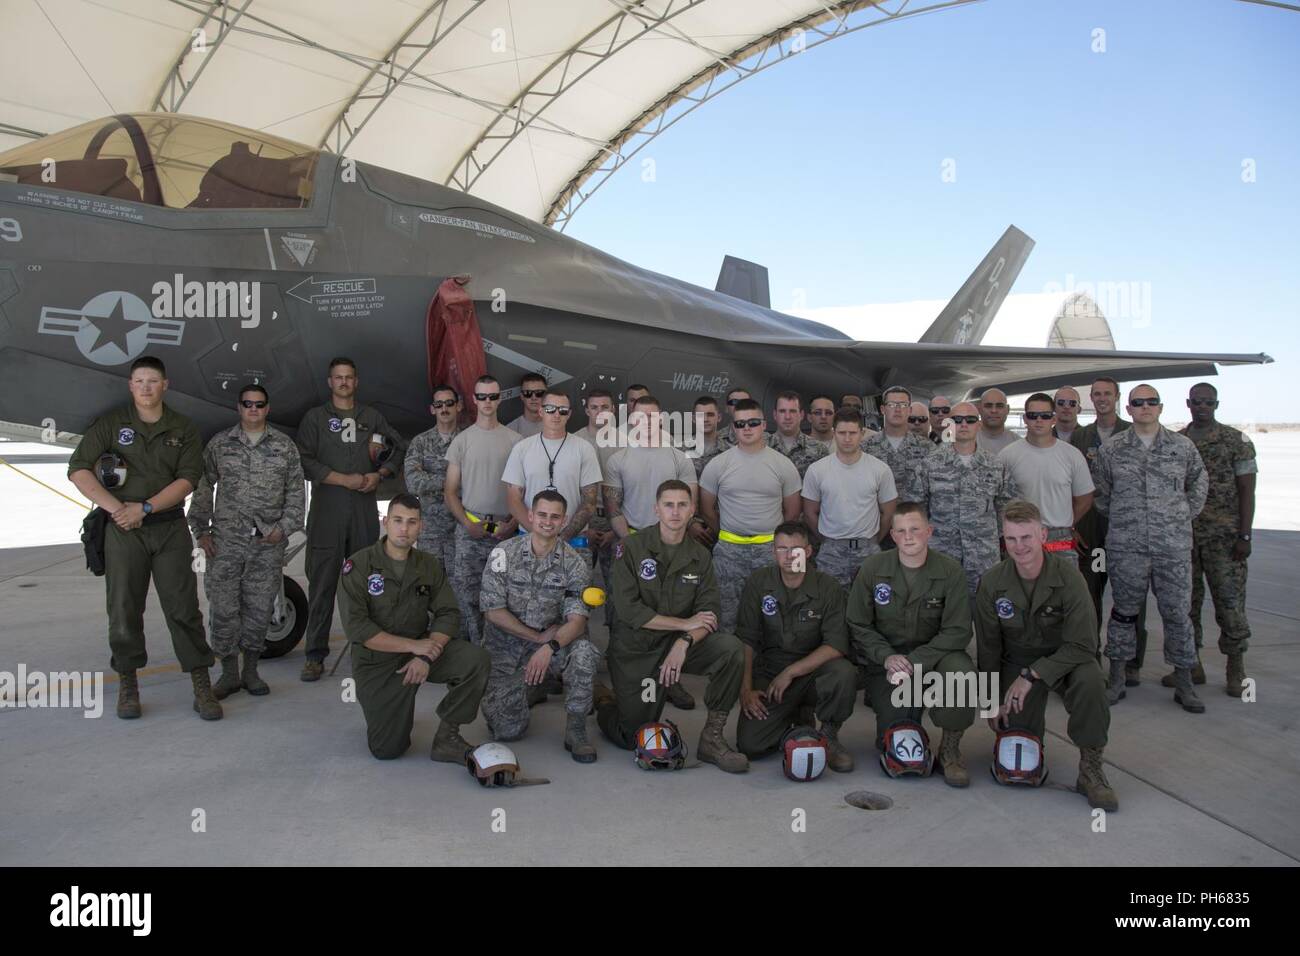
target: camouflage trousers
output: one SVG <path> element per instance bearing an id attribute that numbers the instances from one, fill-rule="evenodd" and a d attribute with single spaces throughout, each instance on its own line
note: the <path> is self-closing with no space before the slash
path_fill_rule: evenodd
<path id="1" fill-rule="evenodd" d="M 815 556 L 815 564 L 818 569 L 834 578 L 847 589 L 851 586 L 865 558 L 881 552 L 880 545 L 874 537 L 852 539 L 834 539 L 824 538 Z"/>
<path id="2" fill-rule="evenodd" d="M 961 564 L 966 576 L 970 596 L 974 598 L 982 575 L 1001 560 L 998 540 L 996 535 L 989 541 L 964 541 L 934 534 L 929 544 L 930 548 L 956 560 Z"/>
<path id="3" fill-rule="evenodd" d="M 745 545 L 719 540 L 713 548 L 713 566 L 719 585 L 721 605 L 720 631 L 734 634 L 740 598 L 744 586 L 750 575 L 758 569 L 775 563 L 771 542 Z"/>
<path id="4" fill-rule="evenodd" d="M 491 534 L 479 539 L 472 538 L 464 527 L 458 524 L 454 532 L 454 553 L 448 576 L 461 611 L 462 637 L 475 646 L 483 646 L 483 619 L 479 604 L 483 572 L 493 549 L 502 542 Z"/>
<path id="5" fill-rule="evenodd" d="M 541 645 L 505 633 L 488 622 L 485 626 L 485 648 L 491 654 L 491 668 L 481 707 L 493 740 L 512 741 L 521 738 L 528 728 L 530 716 L 525 679 L 525 666 Z M 593 680 L 602 656 L 593 644 L 585 638 L 579 638 L 553 654 L 546 675 L 563 677 L 566 713 L 586 716 L 592 706 Z"/>
<path id="6" fill-rule="evenodd" d="M 1236 537 L 1207 537 L 1194 539 L 1192 558 L 1191 618 L 1196 649 L 1203 647 L 1203 632 L 1201 620 L 1207 578 L 1214 609 L 1215 619 L 1220 631 L 1218 646 L 1223 655 L 1238 654 L 1247 652 L 1250 633 L 1246 609 L 1247 561 L 1234 561 L 1231 556 Z"/>
<path id="7" fill-rule="evenodd" d="M 1073 541 L 1074 533 L 1072 528 L 1048 528 L 1047 543 L 1052 544 L 1058 544 L 1063 541 Z M 1077 569 L 1080 563 L 1080 557 L 1076 546 L 1067 549 L 1055 550 L 1050 551 L 1057 557 L 1072 563 Z"/>
<path id="8" fill-rule="evenodd" d="M 448 514 L 440 514 L 434 519 L 428 519 L 422 522 L 420 534 L 417 543 L 417 549 L 437 557 L 446 572 L 450 575 L 450 569 L 454 566 L 455 546 L 455 533 L 458 523 Z"/>
<path id="9" fill-rule="evenodd" d="M 1127 662 L 1134 659 L 1136 652 L 1136 627 L 1139 611 L 1145 603 L 1149 588 L 1155 595 L 1164 630 L 1164 659 L 1175 668 L 1190 668 L 1197 662 L 1190 618 L 1191 586 L 1191 561 L 1186 557 L 1173 558 L 1138 552 L 1127 552 L 1108 549 L 1106 554 L 1108 574 L 1112 590 L 1113 606 L 1107 630 L 1106 658 Z"/>
<path id="10" fill-rule="evenodd" d="M 217 550 L 215 556 L 206 560 L 204 587 L 209 606 L 208 635 L 213 652 L 218 657 L 230 656 L 240 649 L 260 652 L 265 648 L 271 613 L 281 582 L 286 541 L 268 545 L 263 538 L 235 533 L 223 533 L 218 527 L 214 536 Z"/>

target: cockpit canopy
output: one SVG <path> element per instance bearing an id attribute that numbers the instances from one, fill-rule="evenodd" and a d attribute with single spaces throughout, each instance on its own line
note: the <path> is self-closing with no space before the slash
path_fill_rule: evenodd
<path id="1" fill-rule="evenodd" d="M 255 131 L 214 121 L 167 113 L 123 114 L 83 124 L 0 154 L 0 180 L 177 209 L 307 209 L 311 204 L 318 150 Z"/>

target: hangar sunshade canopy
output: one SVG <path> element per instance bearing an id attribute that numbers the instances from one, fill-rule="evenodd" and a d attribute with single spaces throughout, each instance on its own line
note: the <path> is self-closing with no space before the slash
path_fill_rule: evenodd
<path id="1" fill-rule="evenodd" d="M 0 84 L 7 91 L 0 112 L 0 152 L 107 114 L 168 111 L 221 120 L 451 186 L 561 229 L 595 189 L 670 125 L 741 81 L 830 40 L 911 17 L 963 6 L 976 0 L 896 0 L 840 2 L 805 0 L 369 0 L 7 0 L 0 37 Z"/>

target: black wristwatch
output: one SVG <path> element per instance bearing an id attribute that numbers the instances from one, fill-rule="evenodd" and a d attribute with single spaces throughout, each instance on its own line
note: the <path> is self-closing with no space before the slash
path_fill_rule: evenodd
<path id="1" fill-rule="evenodd" d="M 1032 671 L 1028 666 L 1021 669 L 1019 676 L 1032 684 L 1041 679 L 1034 675 Z"/>
<path id="2" fill-rule="evenodd" d="M 683 632 L 679 635 L 678 639 L 685 639 L 688 643 L 688 650 L 694 645 L 695 639 L 688 633 Z"/>
<path id="3" fill-rule="evenodd" d="M 417 656 L 431 666 L 435 665 L 436 661 L 433 657 L 423 654 L 417 655 Z"/>
<path id="4" fill-rule="evenodd" d="M 551 639 L 546 642 L 546 646 L 550 647 L 553 652 L 557 653 L 561 650 L 561 646 L 557 639 Z"/>
<path id="5" fill-rule="evenodd" d="M 143 514 L 147 516 L 152 514 L 154 509 L 151 503 L 147 500 L 142 502 L 142 506 Z"/>

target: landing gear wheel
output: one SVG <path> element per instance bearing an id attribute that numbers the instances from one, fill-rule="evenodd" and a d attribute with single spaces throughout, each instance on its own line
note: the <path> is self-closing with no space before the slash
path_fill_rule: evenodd
<path id="1" fill-rule="evenodd" d="M 261 655 L 262 659 L 278 658 L 285 655 L 297 645 L 304 635 L 308 619 L 308 601 L 305 593 L 297 581 L 288 575 L 283 575 L 284 599 L 282 603 L 278 599 L 272 610 L 272 616 L 265 649 Z"/>

